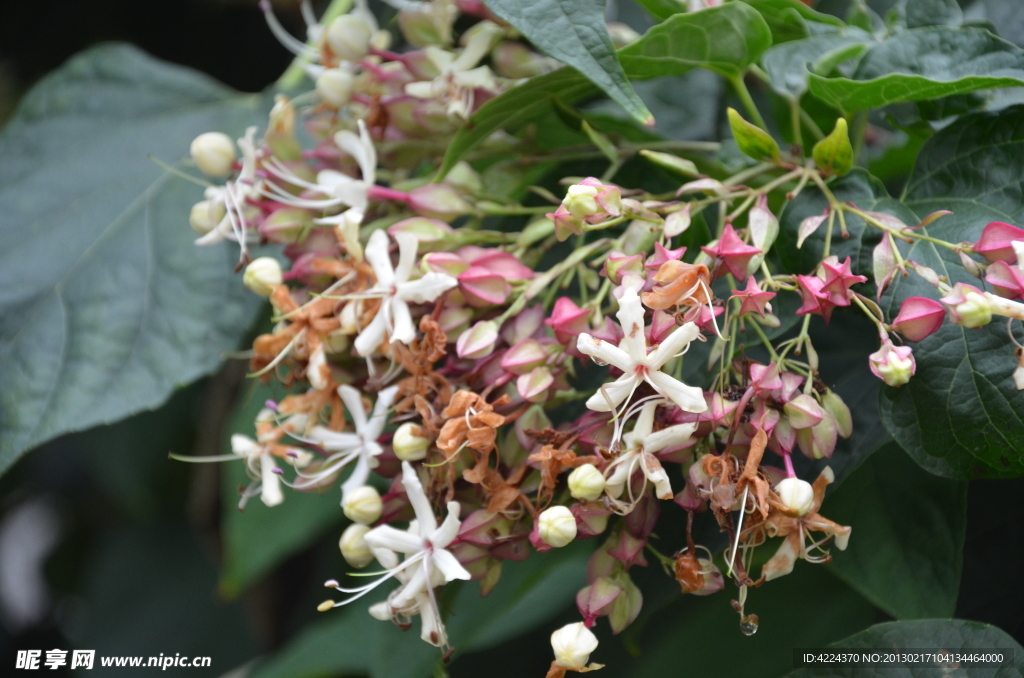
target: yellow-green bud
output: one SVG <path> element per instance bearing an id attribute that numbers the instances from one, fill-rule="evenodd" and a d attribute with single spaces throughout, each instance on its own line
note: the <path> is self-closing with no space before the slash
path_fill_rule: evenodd
<path id="1" fill-rule="evenodd" d="M 410 421 L 401 425 L 395 432 L 392 443 L 395 454 L 401 461 L 417 461 L 426 458 L 430 440 L 415 434 L 417 426 Z"/>
<path id="2" fill-rule="evenodd" d="M 249 263 L 243 276 L 243 282 L 246 287 L 258 295 L 266 297 L 271 294 L 275 286 L 282 284 L 283 280 L 282 270 L 279 263 L 273 257 L 260 257 Z"/>
<path id="3" fill-rule="evenodd" d="M 584 464 L 573 470 L 568 477 L 568 484 L 571 496 L 577 499 L 588 501 L 593 501 L 600 497 L 605 488 L 605 479 L 602 473 L 592 464 Z"/>
<path id="4" fill-rule="evenodd" d="M 538 516 L 538 534 L 542 540 L 551 546 L 557 548 L 564 547 L 575 539 L 577 532 L 577 526 L 575 518 L 567 507 L 558 505 L 547 509 Z"/>
<path id="5" fill-rule="evenodd" d="M 339 546 L 341 553 L 348 564 L 355 568 L 363 568 L 373 560 L 373 556 L 365 540 L 365 535 L 371 530 L 368 526 L 360 524 L 352 524 L 345 529 L 339 541 Z"/>
<path id="6" fill-rule="evenodd" d="M 345 105 L 350 101 L 353 91 L 353 75 L 341 69 L 334 68 L 324 70 L 316 79 L 316 90 L 322 101 L 332 108 L 339 108 Z"/>
<path id="7" fill-rule="evenodd" d="M 190 155 L 197 168 L 207 176 L 216 177 L 224 177 L 231 173 L 236 158 L 235 145 L 229 136 L 219 132 L 207 132 L 196 137 L 190 145 Z"/>
<path id="8" fill-rule="evenodd" d="M 194 204 L 190 212 L 189 219 L 190 226 L 200 235 L 205 235 L 214 229 L 225 216 L 226 210 L 223 204 L 219 202 L 212 202 L 208 200 L 204 200 Z"/>
<path id="9" fill-rule="evenodd" d="M 368 53 L 373 32 L 370 26 L 363 19 L 350 14 L 337 17 L 328 27 L 326 37 L 329 48 L 342 60 L 352 62 L 358 62 Z"/>
<path id="10" fill-rule="evenodd" d="M 350 492 L 346 493 L 342 502 L 343 511 L 346 517 L 358 524 L 369 525 L 378 520 L 381 516 L 383 507 L 381 497 L 374 487 L 367 485 L 363 485 Z"/>

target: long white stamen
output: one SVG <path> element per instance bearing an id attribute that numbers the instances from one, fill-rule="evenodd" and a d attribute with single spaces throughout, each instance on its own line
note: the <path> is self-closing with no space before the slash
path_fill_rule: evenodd
<path id="1" fill-rule="evenodd" d="M 272 33 L 285 48 L 298 56 L 312 59 L 316 59 L 319 56 L 315 50 L 293 36 L 281 25 L 273 11 L 270 4 L 267 0 L 260 1 L 260 7 L 264 14 L 264 17 Z"/>
<path id="2" fill-rule="evenodd" d="M 731 578 L 733 571 L 733 567 L 739 543 L 740 535 L 742 530 L 742 526 L 746 511 L 746 502 L 749 490 L 749 486 L 745 486 L 740 509 L 740 515 L 736 531 L 736 535 L 732 550 L 731 549 L 728 573 Z"/>

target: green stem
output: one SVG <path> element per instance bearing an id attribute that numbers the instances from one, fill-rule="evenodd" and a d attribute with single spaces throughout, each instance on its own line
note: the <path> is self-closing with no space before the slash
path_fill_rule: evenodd
<path id="1" fill-rule="evenodd" d="M 776 352 L 769 339 L 760 326 L 755 320 L 751 319 L 748 325 L 753 328 L 756 334 L 758 335 L 766 349 L 768 350 L 773 361 L 778 362 L 780 358 L 777 352 Z"/>
<path id="2" fill-rule="evenodd" d="M 803 143 L 801 118 L 800 114 L 801 110 L 800 101 L 799 97 L 795 97 L 790 100 L 791 125 L 793 129 L 793 140 L 799 154 L 803 156 Z"/>
<path id="3" fill-rule="evenodd" d="M 729 78 L 729 80 L 754 123 L 763 130 L 767 130 L 767 126 L 764 120 L 756 106 L 743 79 L 743 74 Z"/>

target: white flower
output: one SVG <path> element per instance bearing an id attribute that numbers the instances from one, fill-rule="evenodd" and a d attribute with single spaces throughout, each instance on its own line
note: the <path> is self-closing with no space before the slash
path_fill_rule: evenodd
<path id="1" fill-rule="evenodd" d="M 399 389 L 395 385 L 379 392 L 371 417 L 367 418 L 360 392 L 351 386 L 341 385 L 337 390 L 354 423 L 355 432 L 337 432 L 322 426 L 314 426 L 304 440 L 318 445 L 332 453 L 313 474 L 299 474 L 306 484 L 315 484 L 337 473 L 354 461 L 354 468 L 346 481 L 342 484 L 343 502 L 348 495 L 366 484 L 371 470 L 379 465 L 376 458 L 384 450 L 377 441 L 382 434 L 388 420 L 388 412 Z"/>
<path id="2" fill-rule="evenodd" d="M 397 267 L 393 267 L 388 250 L 388 237 L 382 229 L 372 233 L 366 248 L 366 258 L 373 269 L 377 279 L 375 286 L 362 294 L 358 298 L 380 298 L 381 306 L 371 322 L 360 333 L 353 345 L 360 356 L 368 356 L 383 342 L 386 332 L 391 340 L 407 344 L 415 338 L 416 334 L 408 304 L 434 301 L 439 295 L 458 284 L 456 279 L 446 274 L 430 271 L 417 280 L 409 280 L 414 268 L 418 245 L 417 237 L 409 233 L 399 233 L 394 236 L 399 248 L 399 262 Z"/>
<path id="3" fill-rule="evenodd" d="M 561 548 L 572 542 L 577 537 L 577 523 L 569 508 L 565 506 L 557 505 L 544 510 L 537 518 L 538 534 L 543 541 L 552 547 Z"/>
<path id="4" fill-rule="evenodd" d="M 262 501 L 266 506 L 271 507 L 281 504 L 284 500 L 277 466 L 273 456 L 269 450 L 269 446 L 264 445 L 244 435 L 234 433 L 231 437 L 231 446 L 234 454 L 245 459 L 250 475 L 260 478 L 259 484 L 255 484 L 245 491 L 242 500 L 259 492 Z"/>
<path id="5" fill-rule="evenodd" d="M 684 443 L 690 438 L 696 427 L 696 423 L 677 424 L 655 432 L 653 430 L 655 411 L 659 403 L 647 401 L 643 406 L 633 430 L 622 437 L 625 449 L 606 469 L 605 489 L 617 509 L 628 513 L 643 494 L 642 489 L 639 496 L 633 497 L 630 481 L 635 471 L 641 470 L 645 478 L 644 489 L 648 481 L 654 485 L 657 497 L 661 499 L 671 499 L 673 494 L 668 476 L 660 462 L 654 455 L 658 452 Z M 629 487 L 629 503 L 617 502 L 618 497 Z"/>
<path id="6" fill-rule="evenodd" d="M 358 120 L 359 135 L 345 129 L 335 134 L 334 141 L 338 148 L 350 155 L 359 164 L 361 179 L 356 179 L 336 170 L 327 169 L 319 172 L 314 184 L 298 176 L 289 168 L 275 158 L 270 158 L 265 164 L 265 169 L 277 178 L 285 182 L 326 196 L 322 199 L 298 197 L 271 181 L 266 182 L 263 194 L 274 201 L 300 208 L 314 210 L 326 210 L 342 206 L 349 208 L 336 215 L 315 219 L 314 223 L 336 226 L 339 238 L 354 258 L 361 259 L 362 253 L 358 237 L 358 230 L 368 207 L 370 192 L 376 181 L 377 157 L 375 147 L 364 122 Z"/>
<path id="7" fill-rule="evenodd" d="M 242 153 L 242 167 L 236 180 L 226 182 L 224 186 L 212 186 L 207 188 L 204 195 L 206 199 L 209 214 L 219 214 L 222 206 L 225 214 L 215 226 L 194 242 L 198 245 L 210 245 L 231 239 L 240 245 L 242 261 L 246 257 L 248 239 L 255 237 L 249 233 L 247 213 L 253 211 L 248 201 L 259 199 L 262 192 L 262 181 L 256 180 L 257 150 L 255 139 L 256 127 L 249 127 L 244 137 L 238 139 L 237 144 Z"/>
<path id="8" fill-rule="evenodd" d="M 598 641 L 594 634 L 587 628 L 582 621 L 564 626 L 551 634 L 551 643 L 555 658 L 554 662 L 557 666 L 578 671 L 600 669 L 602 665 L 592 664 L 588 667 L 589 656 L 598 647 Z"/>
<path id="9" fill-rule="evenodd" d="M 495 40 L 504 30 L 490 21 L 481 21 L 469 31 L 465 47 L 457 57 L 453 52 L 434 46 L 424 48 L 425 54 L 440 73 L 434 80 L 410 83 L 404 87 L 408 95 L 422 99 L 448 99 L 447 109 L 450 116 L 466 119 L 474 107 L 474 93 L 476 89 L 496 90 L 498 86 L 493 73 L 488 66 L 476 66 L 479 62 L 492 48 Z"/>
<path id="10" fill-rule="evenodd" d="M 399 530 L 389 525 L 381 525 L 369 531 L 363 539 L 386 571 L 382 577 L 366 585 L 349 589 L 340 587 L 334 582 L 327 582 L 328 586 L 353 595 L 344 601 L 333 603 L 334 607 L 345 605 L 365 595 L 390 579 L 397 578 L 402 585 L 390 594 L 386 602 L 372 607 L 371 614 L 377 618 L 386 619 L 422 614 L 421 638 L 437 647 L 446 645 L 447 641 L 433 589 L 455 579 L 470 580 L 471 575 L 447 548 L 457 536 L 461 523 L 459 519 L 460 505 L 455 501 L 447 503 L 448 514 L 442 524 L 438 524 L 418 476 L 408 461 L 403 463 L 403 484 L 416 516 L 408 531 Z M 404 559 L 399 562 L 397 554 L 404 554 Z M 321 609 L 330 609 L 325 602 Z"/>
<path id="11" fill-rule="evenodd" d="M 273 12 L 270 0 L 261 0 L 260 7 L 271 31 L 281 44 L 299 58 L 297 62 L 311 79 L 316 79 L 325 69 L 320 63 L 322 54 L 318 49 L 325 42 L 331 42 L 324 25 L 318 21 L 308 0 L 302 0 L 300 8 L 306 27 L 307 42 L 303 42 L 289 33 L 279 22 Z M 366 49 L 371 42 L 376 45 L 376 37 L 379 32 L 379 25 L 373 14 L 369 9 L 367 0 L 356 0 L 355 6 L 349 14 L 341 18 L 354 29 L 364 31 L 367 36 Z M 361 58 L 359 51 L 337 55 L 340 57 Z M 342 65 L 352 69 L 352 64 L 343 60 Z M 334 47 L 341 36 L 334 35 Z"/>
<path id="12" fill-rule="evenodd" d="M 694 322 L 689 322 L 676 329 L 649 354 L 644 331 L 644 311 L 635 289 L 626 287 L 619 302 L 620 308 L 616 314 L 625 336 L 618 346 L 584 333 L 579 335 L 577 346 L 580 351 L 603 363 L 611 364 L 625 373 L 615 381 L 602 386 L 586 403 L 587 407 L 596 411 L 609 412 L 627 401 L 640 383 L 645 380 L 661 395 L 671 400 L 683 410 L 693 413 L 703 412 L 707 408 L 702 389 L 685 384 L 660 371 L 667 362 L 686 348 L 688 344 L 699 336 L 700 331 Z"/>

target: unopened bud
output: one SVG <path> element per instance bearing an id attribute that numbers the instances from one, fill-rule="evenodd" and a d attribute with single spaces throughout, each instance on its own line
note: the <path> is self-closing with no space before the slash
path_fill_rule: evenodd
<path id="1" fill-rule="evenodd" d="M 602 473 L 592 464 L 584 464 L 573 470 L 568 477 L 568 484 L 571 496 L 577 499 L 591 501 L 598 499 L 605 489 L 605 479 Z"/>
<path id="2" fill-rule="evenodd" d="M 482 178 L 466 161 L 459 161 L 448 173 L 444 178 L 443 182 L 466 194 L 475 195 L 482 193 L 484 189 Z"/>
<path id="3" fill-rule="evenodd" d="M 587 666 L 591 653 L 598 647 L 598 641 L 595 635 L 587 628 L 582 621 L 564 626 L 551 635 L 551 643 L 555 657 L 554 664 L 560 667 L 579 671 Z"/>
<path id="4" fill-rule="evenodd" d="M 529 402 L 544 402 L 548 396 L 548 390 L 554 383 L 554 377 L 548 367 L 544 366 L 540 366 L 535 368 L 528 373 L 520 376 L 516 382 L 517 389 L 522 397 Z"/>
<path id="5" fill-rule="evenodd" d="M 784 479 L 776 485 L 775 490 L 782 504 L 798 516 L 803 516 L 810 510 L 814 499 L 813 489 L 810 483 L 801 479 L 793 477 Z"/>
<path id="6" fill-rule="evenodd" d="M 889 386 L 897 387 L 907 383 L 916 371 L 916 364 L 910 346 L 895 347 L 887 338 L 878 351 L 869 355 L 869 366 L 873 374 L 884 381 Z"/>
<path id="7" fill-rule="evenodd" d="M 228 135 L 218 132 L 207 132 L 196 137 L 190 145 L 190 155 L 197 168 L 207 176 L 216 177 L 225 177 L 232 171 L 236 156 L 234 143 Z"/>
<path id="8" fill-rule="evenodd" d="M 466 359 L 479 359 L 490 355 L 493 351 L 499 337 L 497 324 L 493 321 L 487 320 L 478 322 L 469 330 L 460 335 L 456 343 L 456 350 L 459 357 Z"/>
<path id="9" fill-rule="evenodd" d="M 427 184 L 409 192 L 409 205 L 418 215 L 449 221 L 472 211 L 472 206 L 462 198 L 454 188 L 446 184 Z"/>
<path id="10" fill-rule="evenodd" d="M 226 210 L 223 203 L 204 200 L 194 204 L 190 212 L 189 219 L 190 226 L 200 235 L 205 235 L 214 229 L 225 216 Z"/>
<path id="11" fill-rule="evenodd" d="M 972 286 L 961 283 L 957 283 L 949 294 L 941 299 L 942 303 L 946 305 L 949 310 L 953 322 L 967 328 L 975 328 L 990 324 L 992 317 L 992 304 L 982 291 Z"/>
<path id="12" fill-rule="evenodd" d="M 410 421 L 401 425 L 396 431 L 392 441 L 393 449 L 397 457 L 403 461 L 417 461 L 425 458 L 430 443 L 429 439 L 416 435 L 417 426 Z"/>
<path id="13" fill-rule="evenodd" d="M 279 263 L 273 257 L 259 257 L 248 264 L 243 275 L 243 282 L 246 287 L 257 294 L 265 297 L 270 296 L 275 286 L 283 283 L 282 271 Z"/>
<path id="14" fill-rule="evenodd" d="M 350 101 L 353 91 L 353 76 L 345 70 L 334 68 L 325 70 L 316 78 L 316 91 L 324 103 L 333 108 L 340 108 Z"/>
<path id="15" fill-rule="evenodd" d="M 822 419 L 822 412 L 820 407 L 813 397 L 805 394 L 800 394 L 785 404 L 784 411 L 789 421 L 789 424 L 795 429 L 799 429 L 808 428 L 818 424 Z"/>
<path id="16" fill-rule="evenodd" d="M 381 516 L 383 507 L 381 497 L 374 487 L 367 485 L 363 485 L 347 493 L 342 502 L 343 511 L 346 517 L 358 524 L 369 525 L 378 520 Z"/>
<path id="17" fill-rule="evenodd" d="M 355 568 L 363 568 L 373 560 L 373 556 L 365 540 L 365 536 L 370 530 L 369 526 L 357 523 L 348 526 L 343 533 L 339 541 L 339 546 L 341 553 L 348 564 Z"/>
<path id="18" fill-rule="evenodd" d="M 595 197 L 598 191 L 595 187 L 580 184 L 569 186 L 563 203 L 572 216 L 578 218 L 584 218 L 596 214 L 599 210 Z"/>
<path id="19" fill-rule="evenodd" d="M 538 534 L 543 541 L 553 547 L 557 548 L 564 547 L 575 539 L 577 535 L 577 526 L 576 521 L 569 508 L 559 505 L 547 509 L 538 516 Z"/>
<path id="20" fill-rule="evenodd" d="M 829 389 L 822 398 L 822 407 L 832 416 L 836 423 L 838 434 L 844 438 L 849 438 L 852 434 L 853 429 L 852 422 L 852 417 L 848 407 L 839 395 Z"/>
<path id="21" fill-rule="evenodd" d="M 337 17 L 329 26 L 327 30 L 326 39 L 329 47 L 340 60 L 351 62 L 358 62 L 368 53 L 373 32 L 371 28 L 367 23 L 357 16 L 349 14 Z"/>

